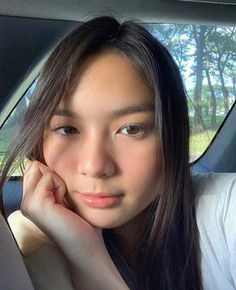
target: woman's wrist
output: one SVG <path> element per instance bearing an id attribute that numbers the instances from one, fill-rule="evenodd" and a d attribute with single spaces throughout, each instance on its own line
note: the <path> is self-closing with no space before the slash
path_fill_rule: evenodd
<path id="1" fill-rule="evenodd" d="M 101 256 L 98 255 L 94 257 L 89 256 L 87 260 L 77 265 L 73 263 L 73 265 L 69 265 L 72 281 L 76 290 L 105 290 L 109 289 L 116 290 L 129 290 L 129 289 L 113 262 L 108 253 L 107 255 Z"/>
<path id="2" fill-rule="evenodd" d="M 71 276 L 72 282 L 76 290 L 105 290 L 109 289 L 116 290 L 129 290 L 128 286 L 126 284 L 120 275 L 121 274 L 112 273 L 111 271 L 107 271 L 103 270 L 105 271 L 100 271 L 103 273 L 84 273 L 78 274 L 78 272 L 75 272 L 71 273 Z"/>

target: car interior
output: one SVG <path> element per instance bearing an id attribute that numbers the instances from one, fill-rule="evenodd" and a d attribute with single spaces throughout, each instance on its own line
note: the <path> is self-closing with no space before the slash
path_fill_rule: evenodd
<path id="1" fill-rule="evenodd" d="M 4 141 L 5 136 L 1 138 L 2 130 L 7 123 L 10 116 L 35 81 L 46 58 L 57 42 L 72 29 L 80 23 L 94 16 L 111 15 L 123 20 L 132 19 L 137 19 L 146 24 L 161 23 L 193 25 L 203 25 L 229 27 L 236 28 L 236 0 L 129 0 L 125 1 L 115 0 L 110 1 L 104 0 L 86 0 L 76 1 L 72 0 L 64 1 L 60 0 L 42 1 L 11 0 L 11 1 L 2 0 L 0 7 L 0 139 L 0 143 Z M 235 102 L 236 96 L 232 92 L 232 106 L 225 115 L 216 133 L 204 150 L 190 165 L 193 173 L 204 172 L 236 172 L 236 156 L 235 152 L 236 144 L 236 106 Z M 1 215 L 0 248 L 0 289 L 20 289 L 25 290 L 33 288 L 13 238 L 2 216 Z M 3 194 L 5 211 L 7 215 L 19 208 L 22 196 L 22 183 L 21 176 L 17 174 L 8 181 Z M 234 61 L 234 76 L 236 79 L 236 46 L 231 56 Z M 2 251 L 6 244 L 9 246 L 8 250 Z M 236 33 L 233 39 L 236 43 Z M 2 152 L 0 147 L 0 155 L 6 152 Z"/>

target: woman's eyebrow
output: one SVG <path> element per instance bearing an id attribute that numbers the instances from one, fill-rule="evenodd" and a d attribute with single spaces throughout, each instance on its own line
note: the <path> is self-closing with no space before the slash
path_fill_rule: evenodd
<path id="1" fill-rule="evenodd" d="M 137 104 L 129 106 L 112 111 L 108 114 L 111 114 L 112 117 L 118 117 L 130 114 L 145 112 L 154 112 L 154 105 L 149 103 L 140 103 L 142 104 Z"/>
<path id="2" fill-rule="evenodd" d="M 74 118 L 78 118 L 78 115 L 75 113 L 69 110 L 60 108 L 57 108 L 54 113 L 54 116 L 62 116 Z"/>
<path id="3" fill-rule="evenodd" d="M 137 104 L 128 106 L 123 108 L 115 109 L 116 110 L 109 111 L 108 115 L 114 118 L 117 118 L 125 115 L 138 113 L 147 112 L 154 112 L 154 105 L 149 103 L 140 103 L 142 104 Z M 73 118 L 79 118 L 79 116 L 78 114 L 67 109 L 61 108 L 57 108 L 54 113 L 54 116 L 61 116 Z"/>

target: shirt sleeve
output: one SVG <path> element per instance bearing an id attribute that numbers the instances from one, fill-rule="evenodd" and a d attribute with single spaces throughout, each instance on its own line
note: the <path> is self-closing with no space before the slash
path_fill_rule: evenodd
<path id="1" fill-rule="evenodd" d="M 222 226 L 223 232 L 228 249 L 230 258 L 229 262 L 231 271 L 232 279 L 235 288 L 236 290 L 236 178 L 232 178 L 231 182 L 228 184 L 227 189 L 226 196 L 224 202 L 223 212 L 222 217 Z"/>
<path id="2" fill-rule="evenodd" d="M 201 265 L 204 290 L 220 290 L 224 289 L 231 290 L 236 290 L 236 174 L 230 173 L 209 173 L 207 174 L 200 174 L 193 176 L 193 183 L 196 196 L 196 216 L 199 233 L 199 239 L 201 251 Z"/>

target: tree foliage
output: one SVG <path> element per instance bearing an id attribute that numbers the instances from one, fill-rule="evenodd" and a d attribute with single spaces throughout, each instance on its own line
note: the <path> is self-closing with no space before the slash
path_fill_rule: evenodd
<path id="1" fill-rule="evenodd" d="M 226 115 L 236 98 L 236 27 L 193 25 L 167 24 L 152 24 L 147 27 L 154 36 L 158 38 L 168 49 L 171 53 L 176 61 L 182 74 L 189 96 L 190 118 L 192 115 L 192 121 L 193 131 L 200 132 L 206 127 L 202 123 L 206 118 L 211 121 L 207 124 L 208 129 L 216 129 L 219 125 L 217 116 Z"/>

